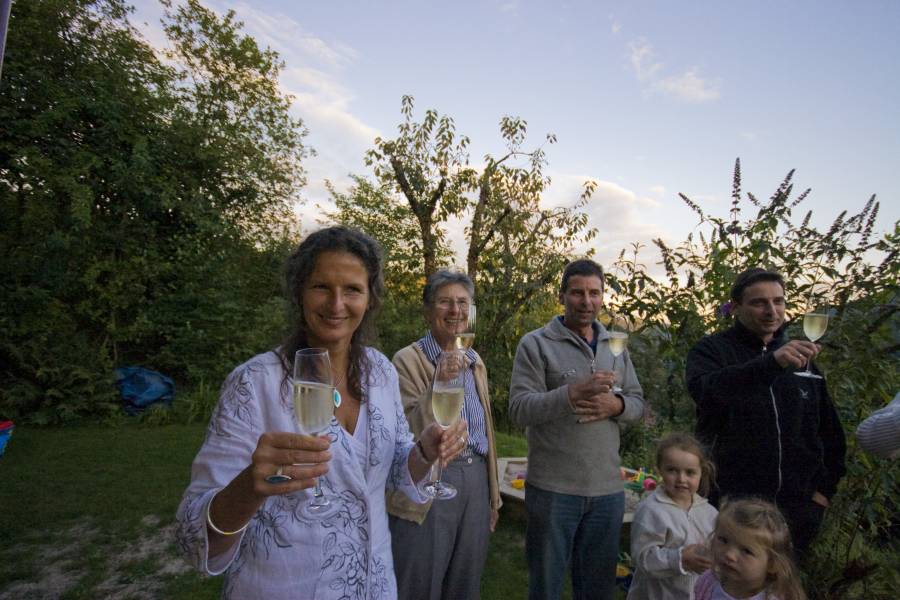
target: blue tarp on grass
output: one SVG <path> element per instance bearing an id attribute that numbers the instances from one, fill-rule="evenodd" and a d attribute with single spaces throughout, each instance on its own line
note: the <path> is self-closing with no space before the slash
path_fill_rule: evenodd
<path id="1" fill-rule="evenodd" d="M 122 367 L 115 369 L 116 379 L 116 385 L 121 395 L 124 409 L 126 413 L 133 416 L 139 414 L 149 406 L 157 402 L 162 402 L 167 406 L 171 406 L 175 392 L 175 386 L 172 379 L 158 372 L 140 367 Z"/>

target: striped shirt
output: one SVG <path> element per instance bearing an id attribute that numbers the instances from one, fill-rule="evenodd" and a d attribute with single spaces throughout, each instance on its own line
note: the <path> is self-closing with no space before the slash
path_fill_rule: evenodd
<path id="1" fill-rule="evenodd" d="M 475 454 L 487 457 L 488 447 L 484 411 L 476 388 L 474 374 L 474 365 L 478 358 L 477 352 L 470 348 L 465 352 L 469 365 L 464 374 L 464 403 L 461 414 L 468 424 L 468 446 L 459 456 L 466 457 Z M 420 348 L 431 363 L 435 366 L 438 357 L 442 351 L 430 331 L 417 342 Z"/>
<path id="2" fill-rule="evenodd" d="M 884 458 L 900 458 L 900 393 L 898 393 L 890 403 L 885 407 L 876 411 L 866 419 L 858 426 L 856 435 L 859 446 L 871 453 Z"/>

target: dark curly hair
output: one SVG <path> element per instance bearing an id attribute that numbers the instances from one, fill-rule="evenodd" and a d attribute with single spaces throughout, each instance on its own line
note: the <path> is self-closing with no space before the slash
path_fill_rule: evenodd
<path id="1" fill-rule="evenodd" d="M 363 399 L 361 381 L 370 373 L 371 367 L 364 348 L 376 341 L 375 319 L 383 301 L 384 287 L 382 268 L 383 262 L 381 247 L 376 240 L 357 230 L 343 226 L 335 226 L 319 230 L 309 235 L 289 257 L 285 266 L 285 276 L 286 292 L 291 305 L 292 326 L 289 334 L 278 350 L 286 378 L 290 377 L 294 355 L 298 349 L 308 347 L 308 331 L 301 300 L 306 281 L 313 271 L 319 256 L 324 252 L 334 251 L 351 253 L 362 262 L 368 274 L 369 303 L 363 319 L 351 338 L 347 379 L 348 389 L 353 396 Z"/>

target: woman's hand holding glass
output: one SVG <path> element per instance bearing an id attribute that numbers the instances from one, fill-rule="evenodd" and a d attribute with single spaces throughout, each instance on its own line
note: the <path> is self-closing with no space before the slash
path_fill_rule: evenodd
<path id="1" fill-rule="evenodd" d="M 463 419 L 459 419 L 445 430 L 438 423 L 431 423 L 424 429 L 420 437 L 428 459 L 435 458 L 441 460 L 441 466 L 444 467 L 455 459 L 465 448 L 468 442 L 468 433 L 467 422 Z"/>
<path id="2" fill-rule="evenodd" d="M 252 456 L 251 470 L 253 475 L 253 488 L 256 495 L 262 497 L 285 494 L 314 487 L 317 479 L 329 471 L 328 462 L 332 459 L 329 438 L 286 432 L 267 432 L 260 436 L 257 447 Z M 273 484 L 273 473 L 285 477 L 282 481 L 275 479 Z"/>
<path id="3" fill-rule="evenodd" d="M 287 494 L 314 487 L 318 478 L 328 472 L 331 458 L 330 443 L 327 438 L 303 435 L 287 432 L 266 432 L 259 437 L 256 448 L 252 455 L 251 464 L 214 497 L 209 508 L 208 520 L 216 526 L 218 532 L 232 532 L 216 536 L 210 529 L 210 556 L 216 556 L 231 546 L 240 537 L 231 534 L 241 532 L 268 496 Z M 277 483 L 270 483 L 271 475 L 279 471 L 289 478 Z"/>
<path id="4" fill-rule="evenodd" d="M 423 446 L 425 432 L 435 424 L 443 430 L 440 445 L 443 449 L 437 471 L 437 480 L 426 483 L 422 488 L 425 494 L 436 499 L 449 499 L 456 496 L 457 490 L 452 486 L 441 482 L 441 469 L 451 458 L 445 458 L 448 450 L 455 455 L 465 448 L 467 441 L 467 434 L 460 432 L 455 434 L 455 442 L 453 435 L 447 436 L 448 431 L 458 432 L 461 412 L 464 402 L 464 388 L 465 356 L 461 350 L 444 351 L 438 356 L 432 384 L 431 407 L 436 423 L 430 425 L 423 433 Z M 429 433 L 429 437 L 433 440 L 435 433 Z"/>

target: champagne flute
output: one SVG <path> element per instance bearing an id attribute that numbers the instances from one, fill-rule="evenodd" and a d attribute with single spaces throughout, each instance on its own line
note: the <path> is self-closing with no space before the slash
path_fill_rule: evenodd
<path id="1" fill-rule="evenodd" d="M 460 417 L 464 399 L 464 357 L 461 350 L 441 352 L 438 358 L 432 386 L 431 405 L 436 422 L 445 430 L 456 422 Z M 458 495 L 455 487 L 441 481 L 442 470 L 439 458 L 436 464 L 437 474 L 436 479 L 423 485 L 422 490 L 429 497 L 442 500 L 450 499 Z"/>
<path id="2" fill-rule="evenodd" d="M 300 434 L 315 436 L 322 435 L 329 429 L 335 408 L 336 396 L 333 380 L 333 374 L 328 351 L 322 348 L 308 348 L 298 350 L 295 355 L 293 381 L 294 421 Z M 301 508 L 301 514 L 310 519 L 322 519 L 332 515 L 339 509 L 338 497 L 323 493 L 319 482 L 321 478 L 316 478 L 313 498 Z"/>
<path id="3" fill-rule="evenodd" d="M 467 315 L 465 324 L 461 327 L 455 335 L 455 340 L 456 348 L 463 351 L 472 348 L 475 336 L 476 314 L 476 306 L 473 304 L 469 304 L 467 310 Z M 459 310 L 464 311 L 462 306 Z"/>
<path id="4" fill-rule="evenodd" d="M 611 391 L 616 394 L 621 393 L 623 390 L 619 384 L 622 378 L 616 366 L 618 358 L 626 349 L 629 337 L 628 333 L 620 331 L 611 331 L 609 334 L 609 349 L 613 356 L 613 369 L 615 381 Z"/>
<path id="5" fill-rule="evenodd" d="M 826 331 L 828 323 L 828 315 L 823 313 L 809 312 L 804 315 L 803 324 L 803 330 L 805 335 L 811 342 L 815 342 L 821 338 Z M 795 375 L 816 379 L 822 379 L 822 376 L 811 372 L 810 367 L 811 360 L 807 361 L 806 370 L 795 372 Z"/>

